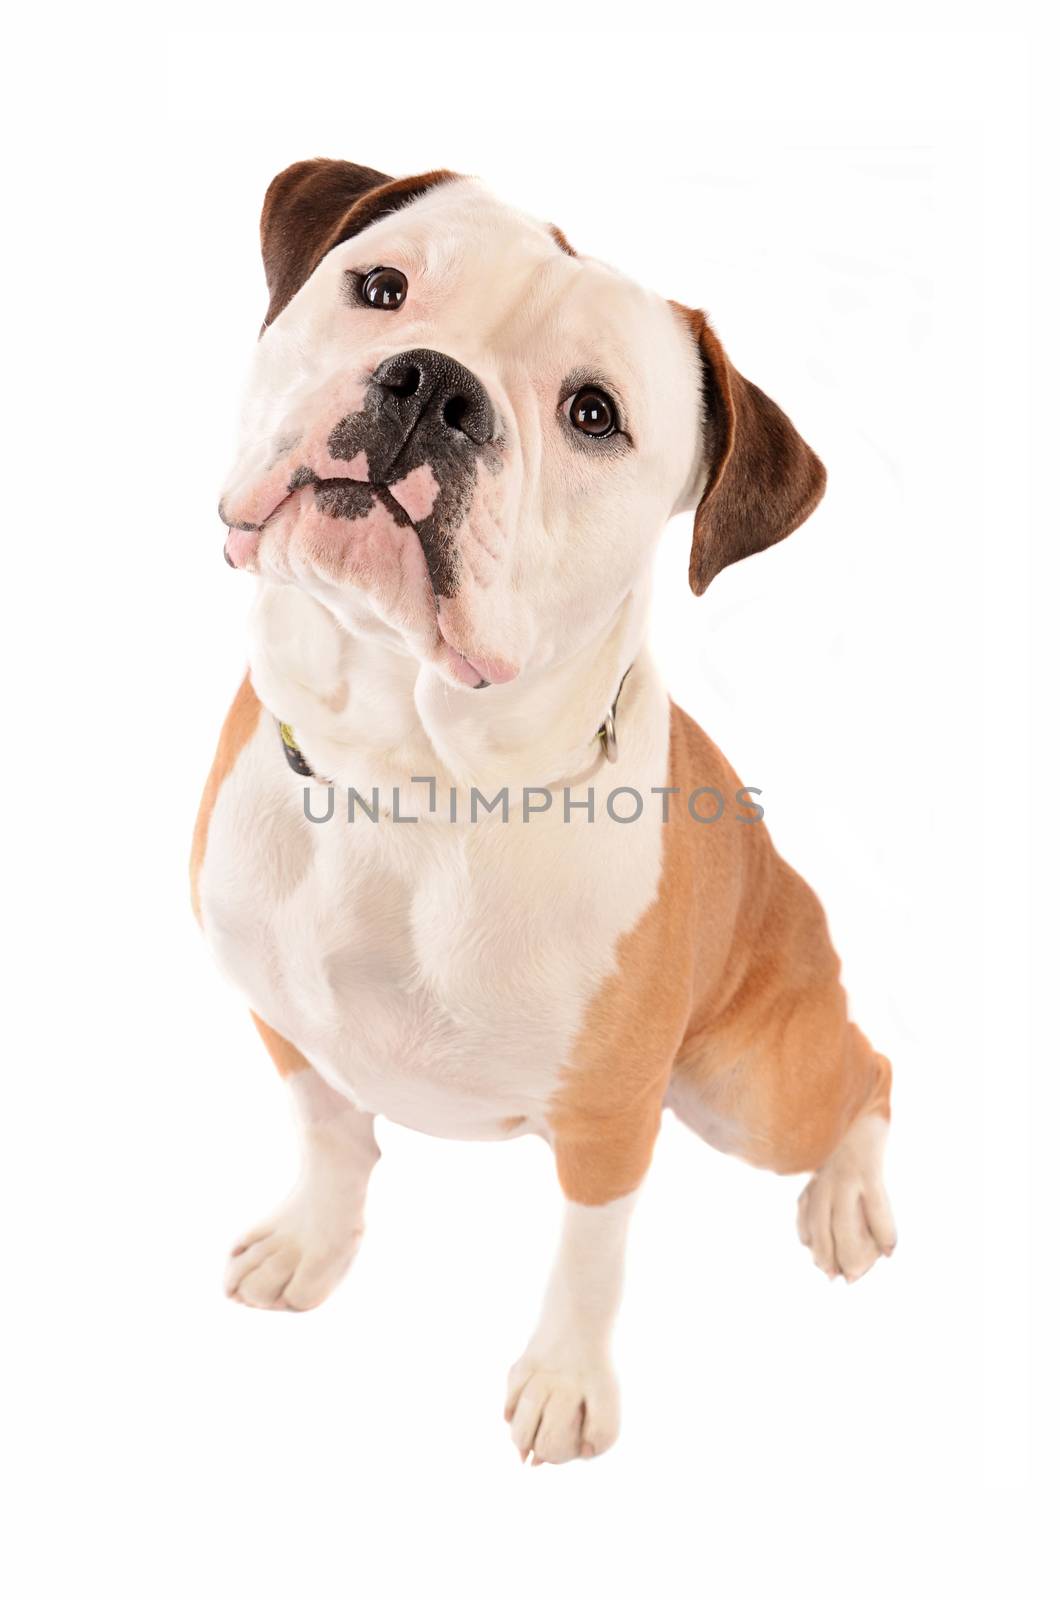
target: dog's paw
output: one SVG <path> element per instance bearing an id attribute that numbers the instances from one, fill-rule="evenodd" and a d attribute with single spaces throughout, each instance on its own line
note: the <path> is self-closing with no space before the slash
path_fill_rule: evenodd
<path id="1" fill-rule="evenodd" d="M 886 1126 L 873 1116 L 856 1122 L 839 1147 L 803 1190 L 798 1203 L 798 1235 L 810 1250 L 814 1261 L 831 1279 L 841 1274 L 849 1283 L 864 1275 L 881 1255 L 890 1256 L 898 1240 L 882 1176 L 882 1147 Z"/>
<path id="2" fill-rule="evenodd" d="M 603 1359 L 597 1364 L 550 1364 L 525 1355 L 509 1373 L 505 1418 L 510 1424 L 513 1439 L 524 1461 L 532 1454 L 534 1466 L 544 1463 L 560 1464 L 577 1458 L 597 1456 L 614 1444 L 619 1432 L 619 1389 L 613 1373 Z"/>
<path id="3" fill-rule="evenodd" d="M 301 1204 L 296 1197 L 275 1216 L 244 1235 L 233 1248 L 225 1269 L 224 1289 L 228 1296 L 254 1308 L 304 1311 L 316 1307 L 332 1292 L 347 1270 L 356 1253 L 363 1231 L 360 1227 L 352 1231 L 324 1224 L 312 1207 Z"/>

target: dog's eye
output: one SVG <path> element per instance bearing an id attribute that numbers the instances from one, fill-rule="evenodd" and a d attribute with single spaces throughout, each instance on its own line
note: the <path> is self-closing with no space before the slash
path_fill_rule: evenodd
<path id="1" fill-rule="evenodd" d="M 361 297 L 365 304 L 376 309 L 397 310 L 403 303 L 407 293 L 408 284 L 405 275 L 398 269 L 391 267 L 380 267 L 373 270 L 366 275 L 361 286 Z"/>
<path id="2" fill-rule="evenodd" d="M 578 431 L 595 439 L 605 438 L 617 430 L 617 418 L 615 404 L 605 392 L 593 386 L 585 386 L 575 395 L 570 403 L 568 415 L 572 426 Z"/>

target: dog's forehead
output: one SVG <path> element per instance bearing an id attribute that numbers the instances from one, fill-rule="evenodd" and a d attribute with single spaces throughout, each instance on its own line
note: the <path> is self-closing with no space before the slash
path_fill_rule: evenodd
<path id="1" fill-rule="evenodd" d="M 334 252 L 344 270 L 396 264 L 416 278 L 432 309 L 457 308 L 489 332 L 493 351 L 516 353 L 538 348 L 552 357 L 561 344 L 569 368 L 589 369 L 605 361 L 615 381 L 670 384 L 683 373 L 695 387 L 694 365 L 669 303 L 601 261 L 573 253 L 555 227 L 499 200 L 476 179 L 460 179 L 439 185 L 356 236 Z"/>
<path id="2" fill-rule="evenodd" d="M 410 264 L 424 273 L 458 272 L 481 261 L 483 255 L 493 260 L 504 255 L 525 265 L 567 255 L 547 224 L 502 202 L 476 179 L 460 178 L 437 184 L 412 201 L 374 223 L 350 243 L 363 248 L 390 245 L 402 251 Z"/>

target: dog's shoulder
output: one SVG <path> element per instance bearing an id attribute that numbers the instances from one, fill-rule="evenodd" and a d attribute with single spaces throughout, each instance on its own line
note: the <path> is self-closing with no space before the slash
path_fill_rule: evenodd
<path id="1" fill-rule="evenodd" d="M 700 786 L 720 787 L 728 796 L 734 794 L 740 783 L 733 769 L 718 747 L 689 713 L 671 700 L 670 705 L 670 751 L 669 755 L 670 783 L 675 786 L 686 785 L 690 791 Z"/>
<path id="2" fill-rule="evenodd" d="M 201 921 L 199 881 L 205 855 L 210 822 L 221 787 L 232 770 L 240 753 L 251 739 L 258 725 L 262 707 L 252 685 L 249 670 L 241 682 L 222 726 L 213 762 L 207 778 L 194 827 L 190 865 L 191 895 L 193 909 L 197 918 Z"/>

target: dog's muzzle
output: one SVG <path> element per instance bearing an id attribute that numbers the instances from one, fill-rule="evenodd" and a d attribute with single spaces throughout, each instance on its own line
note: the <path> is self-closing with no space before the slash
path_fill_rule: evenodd
<path id="1" fill-rule="evenodd" d="M 299 429 L 289 450 L 264 479 L 242 495 L 226 496 L 218 510 L 232 531 L 226 543 L 226 559 L 239 566 L 253 557 L 264 526 L 300 491 L 311 491 L 318 517 L 354 526 L 381 506 L 397 527 L 412 527 L 424 553 L 431 587 L 438 598 L 453 597 L 461 583 L 457 536 L 470 511 L 480 464 L 492 472 L 499 469 L 501 445 L 496 413 L 483 384 L 469 369 L 441 351 L 420 348 L 394 353 L 379 364 L 364 386 L 362 408 Z"/>
<path id="2" fill-rule="evenodd" d="M 494 410 L 482 382 L 468 369 L 443 352 L 422 348 L 394 353 L 380 364 L 369 381 L 363 411 L 344 416 L 327 438 L 328 455 L 343 464 L 364 456 L 369 483 L 390 491 L 408 513 L 424 551 L 432 588 L 439 597 L 453 596 L 459 584 L 459 565 L 454 542 L 455 533 L 467 514 L 474 489 L 478 462 L 494 449 L 497 431 Z M 400 486 L 424 482 L 433 486 L 428 504 L 406 504 Z"/>

